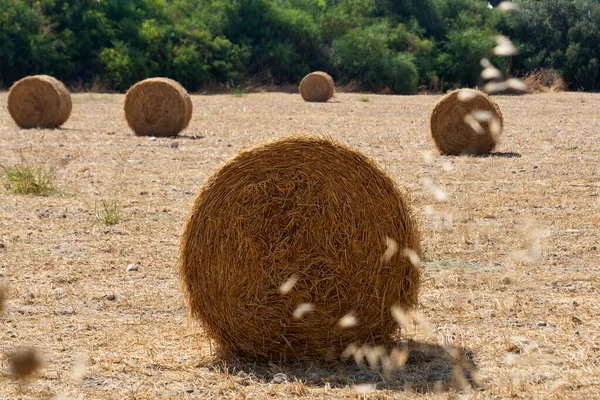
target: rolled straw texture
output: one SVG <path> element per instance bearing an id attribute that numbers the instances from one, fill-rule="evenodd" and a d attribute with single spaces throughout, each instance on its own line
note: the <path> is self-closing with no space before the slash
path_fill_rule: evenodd
<path id="1" fill-rule="evenodd" d="M 302 97 L 305 101 L 312 102 L 325 102 L 332 98 L 335 90 L 333 78 L 328 73 L 317 71 L 309 74 L 304 77 L 299 86 L 299 90 Z"/>
<path id="2" fill-rule="evenodd" d="M 472 89 L 459 89 L 448 93 L 438 101 L 430 115 L 430 131 L 433 141 L 441 154 L 458 155 L 462 154 L 477 155 L 489 153 L 496 147 L 503 124 L 503 118 L 499 106 L 486 94 L 480 91 Z M 464 118 L 471 117 L 480 111 L 489 112 L 496 121 L 498 132 L 493 132 L 491 119 L 487 121 L 480 120 L 475 123 L 480 125 L 480 132 L 476 131 Z"/>
<path id="3" fill-rule="evenodd" d="M 127 92 L 124 105 L 125 116 L 129 126 L 137 136 L 150 136 L 163 137 L 176 136 L 187 127 L 191 119 L 193 108 L 190 97 L 185 89 L 177 82 L 168 78 L 149 78 L 135 84 Z"/>
<path id="4" fill-rule="evenodd" d="M 25 129 L 38 128 L 50 129 L 59 127 L 67 121 L 72 111 L 72 103 L 69 91 L 62 82 L 48 75 L 32 75 L 24 78 L 14 83 L 10 89 L 8 95 L 7 104 L 9 113 L 18 126 Z"/>
<path id="5" fill-rule="evenodd" d="M 223 354 L 274 360 L 336 359 L 349 344 L 380 343 L 387 342 L 398 329 L 390 313 L 391 307 L 395 305 L 408 309 L 416 305 L 421 272 L 403 255 L 403 249 L 409 248 L 420 254 L 419 236 L 407 204 L 394 181 L 364 155 L 327 139 L 294 136 L 241 153 L 215 173 L 200 190 L 186 223 L 181 243 L 179 265 L 182 282 L 192 316 L 200 320 L 207 334 L 217 342 Z M 343 328 L 338 325 L 339 319 L 352 312 L 359 322 L 355 327 Z M 311 304 L 315 309 L 298 319 L 293 316 L 300 304 Z M 397 252 L 388 250 L 390 237 L 397 245 Z M 296 280 L 287 294 L 280 288 Z M 381 259 L 387 249 L 391 259 Z"/>

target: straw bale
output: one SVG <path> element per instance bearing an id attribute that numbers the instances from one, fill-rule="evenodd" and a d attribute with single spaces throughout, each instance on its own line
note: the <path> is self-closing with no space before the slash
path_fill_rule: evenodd
<path id="1" fill-rule="evenodd" d="M 299 90 L 302 97 L 305 101 L 314 102 L 325 102 L 332 98 L 335 88 L 333 79 L 328 73 L 317 71 L 309 74 L 304 77 L 299 86 Z"/>
<path id="2" fill-rule="evenodd" d="M 419 236 L 407 204 L 393 180 L 365 156 L 328 139 L 293 136 L 241 153 L 215 173 L 200 190 L 185 225 L 181 243 L 179 265 L 183 288 L 193 317 L 201 321 L 206 332 L 220 347 L 222 354 L 276 360 L 336 359 L 349 344 L 380 343 L 388 341 L 398 328 L 389 311 L 393 305 L 409 309 L 417 304 L 420 272 L 401 251 L 408 248 L 420 255 Z M 351 312 L 357 323 L 350 328 L 338 321 Z"/>
<path id="3" fill-rule="evenodd" d="M 437 102 L 430 116 L 430 131 L 434 142 L 440 153 L 452 155 L 466 154 L 475 155 L 490 153 L 495 147 L 502 129 L 503 119 L 499 106 L 486 94 L 478 90 L 470 89 L 459 89 L 448 93 Z M 489 120 L 477 120 L 477 115 L 481 115 L 480 111 L 491 113 Z M 478 130 L 474 129 L 473 125 L 466 123 L 465 119 L 473 121 Z M 494 131 L 494 124 L 497 130 Z"/>
<path id="4" fill-rule="evenodd" d="M 191 119 L 193 108 L 190 97 L 185 89 L 177 82 L 168 78 L 149 78 L 135 84 L 127 92 L 124 105 L 125 116 L 129 126 L 137 136 L 152 136 L 163 137 L 176 136 L 187 127 Z"/>
<path id="5" fill-rule="evenodd" d="M 10 89 L 7 102 L 9 113 L 18 126 L 25 129 L 38 128 L 44 128 L 48 129 L 57 128 L 64 124 L 68 119 L 72 110 L 72 103 L 69 91 L 62 82 L 48 75 L 32 75 L 24 78 L 14 83 Z"/>

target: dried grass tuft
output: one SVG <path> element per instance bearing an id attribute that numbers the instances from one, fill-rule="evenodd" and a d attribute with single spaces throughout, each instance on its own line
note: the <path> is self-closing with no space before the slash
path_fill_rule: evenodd
<path id="1" fill-rule="evenodd" d="M 562 92 L 567 90 L 568 86 L 564 80 L 557 71 L 550 69 L 541 69 L 533 71 L 523 78 L 523 81 L 527 86 L 529 93 L 540 92 L 544 93 L 549 92 Z"/>
<path id="2" fill-rule="evenodd" d="M 332 98 L 335 90 L 335 87 L 333 79 L 330 75 L 324 72 L 318 71 L 309 74 L 304 77 L 299 86 L 299 92 L 304 100 L 310 102 L 325 102 Z"/>
<path id="3" fill-rule="evenodd" d="M 175 81 L 168 78 L 149 78 L 135 84 L 127 92 L 124 105 L 125 117 L 130 127 L 137 136 L 151 136 L 164 137 L 175 136 L 187 127 L 191 119 L 193 108 L 191 100 L 185 88 Z"/>
<path id="4" fill-rule="evenodd" d="M 437 102 L 430 116 L 430 132 L 436 146 L 442 154 L 456 155 L 463 154 L 477 155 L 491 152 L 496 145 L 502 129 L 503 119 L 499 106 L 487 95 L 480 91 L 472 89 L 460 89 L 448 93 Z M 481 111 L 492 112 L 491 116 L 487 113 L 485 118 L 480 118 Z"/>
<path id="5" fill-rule="evenodd" d="M 181 244 L 179 264 L 180 273 L 192 316 L 201 321 L 208 335 L 219 344 L 223 355 L 228 354 L 279 361 L 287 359 L 336 359 L 351 342 L 359 344 L 385 342 L 398 330 L 390 311 L 393 305 L 409 309 L 417 305 L 420 271 L 399 252 L 382 262 L 382 255 L 388 250 L 390 241 L 394 241 L 399 249 L 409 248 L 420 254 L 419 238 L 407 204 L 393 180 L 364 155 L 327 139 L 299 137 L 284 139 L 241 153 L 214 174 L 200 190 L 185 226 Z M 339 320 L 352 311 L 357 323 L 351 328 L 339 326 Z M 299 314 L 298 308 L 303 308 L 301 318 L 293 318 Z"/>
<path id="6" fill-rule="evenodd" d="M 14 83 L 10 89 L 7 100 L 8 110 L 11 116 L 18 126 L 23 129 L 40 128 L 50 129 L 59 127 L 65 123 L 71 114 L 72 108 L 72 103 L 69 91 L 62 82 L 50 76 L 44 75 L 35 75 L 26 77 Z"/>

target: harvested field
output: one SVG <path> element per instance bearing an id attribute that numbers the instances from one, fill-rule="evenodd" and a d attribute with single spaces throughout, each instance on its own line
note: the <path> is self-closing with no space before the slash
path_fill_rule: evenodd
<path id="1" fill-rule="evenodd" d="M 298 94 L 249 94 L 239 98 L 229 95 L 191 96 L 195 112 L 187 129 L 176 138 L 135 137 L 123 117 L 124 95 L 74 94 L 71 118 L 58 130 L 19 130 L 5 108 L 7 93 L 0 93 L 0 166 L 29 165 L 52 171 L 57 192 L 46 197 L 13 194 L 0 185 L 0 287 L 7 286 L 0 322 L 0 398 L 140 399 L 295 398 L 327 399 L 332 398 L 458 398 L 461 391 L 474 399 L 501 398 L 598 398 L 600 390 L 600 94 L 551 93 L 516 96 L 494 96 L 504 115 L 504 132 L 494 154 L 484 157 L 449 157 L 437 155 L 428 127 L 429 113 L 441 96 L 380 96 L 338 93 L 327 103 L 305 103 Z M 402 342 L 411 350 L 405 367 L 388 375 L 355 365 L 280 365 L 216 359 L 213 347 L 201 330 L 188 321 L 176 265 L 182 227 L 196 194 L 208 175 L 240 150 L 289 134 L 329 135 L 375 159 L 405 190 L 421 229 L 424 258 L 420 314 L 426 320 L 403 329 Z M 26 381 L 12 381 L 9 355 L 19 348 L 36 347 L 44 365 Z M 118 207 L 117 224 L 105 224 L 106 203 Z M 459 362 L 446 350 L 463 349 Z M 125 271 L 134 262 L 138 270 Z"/>

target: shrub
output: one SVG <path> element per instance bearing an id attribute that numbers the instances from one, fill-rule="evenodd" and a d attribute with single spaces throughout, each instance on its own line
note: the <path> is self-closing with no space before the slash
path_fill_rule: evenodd
<path id="1" fill-rule="evenodd" d="M 53 172 L 43 168 L 21 164 L 7 167 L 1 166 L 3 173 L 3 179 L 5 188 L 10 192 L 17 194 L 33 194 L 41 196 L 47 196 L 56 192 L 53 182 Z"/>
<path id="2" fill-rule="evenodd" d="M 370 27 L 354 29 L 340 39 L 333 42 L 333 61 L 341 82 L 348 82 L 353 79 L 358 79 L 363 90 L 380 91 L 387 87 L 400 94 L 411 94 L 416 92 L 418 74 L 412 57 L 409 53 L 393 51 L 388 45 L 391 36 L 391 32 L 387 24 L 379 24 Z"/>

